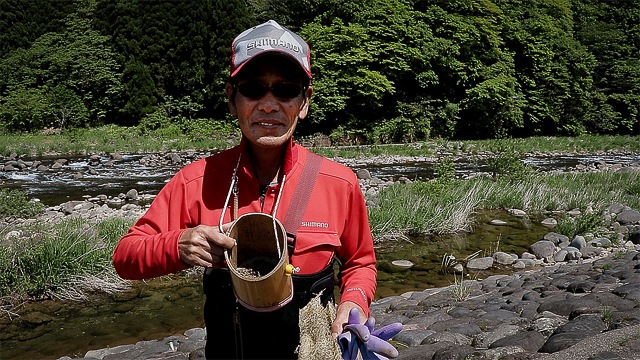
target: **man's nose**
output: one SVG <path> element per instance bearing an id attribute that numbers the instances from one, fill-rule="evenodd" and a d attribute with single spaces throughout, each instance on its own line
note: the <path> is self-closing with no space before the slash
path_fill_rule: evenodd
<path id="1" fill-rule="evenodd" d="M 260 100 L 258 104 L 258 109 L 265 112 L 269 113 L 277 111 L 279 108 L 279 102 L 277 98 L 270 92 L 272 91 L 268 91 Z"/>

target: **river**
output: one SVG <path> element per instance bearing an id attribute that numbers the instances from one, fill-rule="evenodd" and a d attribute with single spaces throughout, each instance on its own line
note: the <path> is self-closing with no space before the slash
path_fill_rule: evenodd
<path id="1" fill-rule="evenodd" d="M 203 326 L 202 315 L 203 296 L 199 277 L 172 276 L 148 281 L 134 282 L 131 290 L 114 296 L 98 295 L 85 302 L 46 301 L 27 303 L 20 309 L 21 317 L 13 320 L 6 316 L 0 317 L 0 359 L 56 359 L 63 356 L 82 357 L 88 350 L 133 343 L 182 333 L 186 329 Z M 461 259 L 477 251 L 488 254 L 497 250 L 520 254 L 532 243 L 539 239 L 549 230 L 540 224 L 541 219 L 513 217 L 505 212 L 483 211 L 477 216 L 477 224 L 472 233 L 459 237 L 427 238 L 414 238 L 385 243 L 376 249 L 379 275 L 376 298 L 397 295 L 410 291 L 449 285 L 455 280 L 452 274 L 444 273 L 441 269 L 442 256 L 450 253 Z M 66 201 L 102 194 L 114 196 L 133 188 L 142 193 L 156 193 L 181 165 L 168 162 L 155 162 L 152 166 L 140 161 L 148 155 L 124 155 L 112 165 L 93 167 L 95 171 L 89 173 L 90 160 L 80 157 L 70 159 L 60 172 L 20 171 L 0 173 L 3 187 L 21 188 L 48 205 L 56 205 Z M 585 156 L 528 157 L 524 161 L 544 171 L 567 169 L 595 164 L 640 164 L 638 156 Z M 373 176 L 382 178 L 404 176 L 414 179 L 425 179 L 433 176 L 433 161 L 366 165 Z M 458 162 L 455 170 L 460 177 L 472 172 L 481 172 L 484 165 Z M 392 265 L 393 260 L 408 260 L 414 265 L 409 268 Z M 499 219 L 508 222 L 504 227 L 489 224 L 491 219 Z M 485 272 L 466 274 L 469 278 L 481 278 L 491 273 Z M 28 161 L 54 162 L 55 158 L 28 159 Z M 111 159 L 104 155 L 99 161 L 104 164 Z M 81 172 L 82 177 L 73 176 Z"/>

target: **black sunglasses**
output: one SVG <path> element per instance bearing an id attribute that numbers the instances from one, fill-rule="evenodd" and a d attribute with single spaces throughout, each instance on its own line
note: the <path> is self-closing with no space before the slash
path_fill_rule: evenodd
<path id="1" fill-rule="evenodd" d="M 282 99 L 292 99 L 301 95 L 305 88 L 301 84 L 284 82 L 275 84 L 273 86 L 269 87 L 259 82 L 251 81 L 237 84 L 237 88 L 240 94 L 247 98 L 256 100 L 262 98 L 270 91 L 275 97 Z"/>

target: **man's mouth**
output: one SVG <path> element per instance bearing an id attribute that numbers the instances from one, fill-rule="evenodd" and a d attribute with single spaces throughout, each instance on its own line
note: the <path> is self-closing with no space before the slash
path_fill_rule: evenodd
<path id="1" fill-rule="evenodd" d="M 273 127 L 277 127 L 282 126 L 282 124 L 278 122 L 271 122 L 259 121 L 254 123 L 254 124 L 262 127 L 268 127 L 266 128 Z"/>

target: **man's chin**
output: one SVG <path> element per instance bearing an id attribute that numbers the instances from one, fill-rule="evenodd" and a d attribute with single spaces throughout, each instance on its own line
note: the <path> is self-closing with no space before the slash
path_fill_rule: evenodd
<path id="1" fill-rule="evenodd" d="M 284 135 L 280 136 L 264 136 L 259 138 L 251 142 L 255 147 L 263 149 L 271 149 L 278 148 L 284 146 L 288 142 L 289 138 Z"/>

